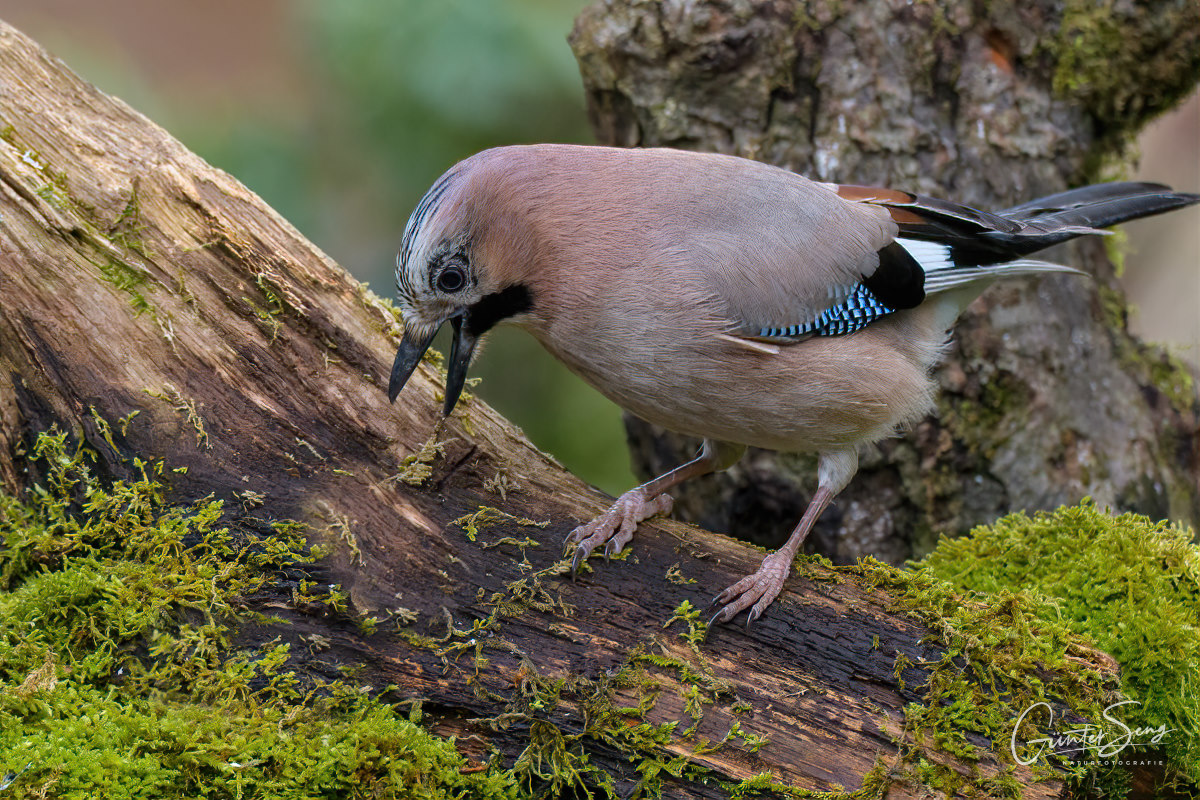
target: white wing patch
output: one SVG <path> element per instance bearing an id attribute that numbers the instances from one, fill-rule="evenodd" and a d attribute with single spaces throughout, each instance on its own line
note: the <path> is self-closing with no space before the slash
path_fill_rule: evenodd
<path id="1" fill-rule="evenodd" d="M 1087 276 L 1088 273 L 1068 266 L 1031 259 L 1020 259 L 993 265 L 977 267 L 962 267 L 926 276 L 925 289 L 929 295 L 976 281 L 1050 273 L 1069 273 Z"/>
<path id="2" fill-rule="evenodd" d="M 932 294 L 977 281 L 988 281 L 1003 277 L 1012 277 L 1051 272 L 1085 274 L 1079 270 L 1059 264 L 1031 259 L 1021 259 L 984 266 L 960 266 L 954 263 L 951 257 L 951 246 L 940 243 L 902 238 L 897 238 L 896 243 L 903 247 L 920 265 L 926 274 L 924 288 L 927 294 Z"/>
<path id="3" fill-rule="evenodd" d="M 955 266 L 951 258 L 951 248 L 947 245 L 934 242 L 901 238 L 897 238 L 895 242 L 905 249 L 914 260 L 916 260 L 926 274 L 952 268 Z"/>

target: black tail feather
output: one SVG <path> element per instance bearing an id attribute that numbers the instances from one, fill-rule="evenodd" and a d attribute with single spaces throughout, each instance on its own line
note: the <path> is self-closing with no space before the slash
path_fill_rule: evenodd
<path id="1" fill-rule="evenodd" d="M 986 266 L 1019 258 L 1088 233 L 1127 221 L 1157 214 L 1200 202 L 1200 195 L 1176 192 L 1163 185 L 1151 183 L 1117 182 L 1087 186 L 1036 199 L 998 212 L 994 215 L 968 210 L 952 214 L 953 204 L 917 196 L 907 204 L 884 204 L 903 209 L 922 218 L 920 222 L 899 221 L 900 236 L 950 245 L 953 262 L 960 266 Z M 1003 221 L 993 224 L 995 218 Z"/>
<path id="2" fill-rule="evenodd" d="M 1104 228 L 1130 220 L 1150 216 L 1199 202 L 1200 195 L 1175 192 L 1165 185 L 1149 183 L 1116 182 L 1083 187 L 1030 201 L 999 212 L 998 215 L 1020 223 L 1075 227 Z"/>

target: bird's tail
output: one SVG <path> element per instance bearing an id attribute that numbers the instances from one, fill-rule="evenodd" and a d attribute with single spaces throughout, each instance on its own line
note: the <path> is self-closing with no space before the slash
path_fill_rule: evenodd
<path id="1" fill-rule="evenodd" d="M 886 207 L 900 230 L 896 242 L 912 259 L 891 252 L 891 261 L 908 263 L 906 269 L 892 270 L 905 276 L 904 286 L 917 285 L 922 289 L 904 296 L 908 303 L 896 307 L 908 308 L 932 294 L 939 327 L 948 327 L 963 309 L 989 284 L 999 278 L 1046 273 L 1087 273 L 1059 264 L 1028 258 L 1030 254 L 1085 234 L 1106 233 L 1105 227 L 1200 202 L 1200 195 L 1176 192 L 1160 184 L 1125 182 L 1092 185 L 1051 195 L 991 213 L 937 199 L 894 190 L 842 185 L 835 188 L 842 198 Z"/>
<path id="2" fill-rule="evenodd" d="M 1020 249 L 1022 255 L 1068 240 L 1084 233 L 1098 233 L 1102 229 L 1131 220 L 1154 215 L 1200 202 L 1200 195 L 1172 191 L 1168 186 L 1152 183 L 1121 182 L 1091 185 L 1044 197 L 1000 211 L 997 215 L 1020 225 L 1021 229 L 1012 243 Z"/>
<path id="3" fill-rule="evenodd" d="M 924 288 L 926 293 L 942 292 L 976 282 L 985 283 L 998 278 L 1048 272 L 1080 272 L 1062 265 L 1026 258 L 1032 253 L 1086 234 L 1106 233 L 1102 228 L 1200 202 L 1200 195 L 1172 191 L 1169 187 L 1152 183 L 1121 182 L 1092 185 L 1051 195 L 992 213 L 928 197 L 903 192 L 848 186 L 837 187 L 843 197 L 886 207 L 899 227 L 898 244 L 905 248 L 925 273 Z"/>

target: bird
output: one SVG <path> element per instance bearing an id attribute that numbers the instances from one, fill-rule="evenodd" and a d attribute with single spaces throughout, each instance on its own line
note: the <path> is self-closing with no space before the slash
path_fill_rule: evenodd
<path id="1" fill-rule="evenodd" d="M 529 332 L 556 358 L 623 409 L 647 421 L 703 441 L 696 458 L 621 495 L 604 513 L 572 530 L 564 544 L 574 572 L 599 546 L 610 557 L 626 548 L 640 522 L 672 511 L 670 489 L 691 478 L 729 468 L 749 447 L 817 454 L 817 488 L 787 543 L 764 558 L 756 571 L 717 594 L 711 624 L 726 623 L 745 610 L 749 626 L 778 596 L 806 537 L 821 514 L 857 472 L 859 448 L 897 434 L 932 411 L 935 385 L 930 373 L 946 351 L 949 330 L 962 311 L 992 282 L 1008 277 L 1084 273 L 1068 266 L 1027 258 L 1036 251 L 1116 224 L 1196 203 L 1200 197 L 1151 183 L 1115 182 L 1070 189 L 992 213 L 903 190 L 814 181 L 780 167 L 730 155 L 668 149 L 541 144 L 497 147 L 474 154 L 448 169 L 420 200 L 404 228 L 396 264 L 397 304 L 405 326 L 387 389 L 393 403 L 445 322 L 453 326 L 442 414 L 455 409 L 478 341 L 497 324 L 513 324 Z"/>

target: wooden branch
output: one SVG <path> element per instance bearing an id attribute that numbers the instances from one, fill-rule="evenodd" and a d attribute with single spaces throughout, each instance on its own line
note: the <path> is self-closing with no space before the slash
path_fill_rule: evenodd
<path id="1" fill-rule="evenodd" d="M 914 748 L 913 731 L 903 729 L 904 705 L 920 701 L 926 663 L 942 657 L 938 638 L 873 578 L 810 564 L 753 631 L 716 628 L 698 646 L 680 634 L 696 627 L 676 614 L 685 600 L 702 607 L 712 594 L 753 569 L 761 555 L 745 545 L 675 523 L 643 525 L 630 557 L 612 565 L 594 560 L 575 583 L 566 578 L 558 544 L 574 524 L 599 512 L 608 500 L 567 473 L 483 403 L 469 398 L 446 424 L 438 425 L 440 375 L 427 363 L 392 407 L 383 388 L 400 332 L 396 313 L 346 274 L 236 180 L 202 161 L 145 118 L 78 78 L 20 33 L 0 23 L 0 473 L 5 491 L 19 493 L 40 478 L 30 445 L 36 434 L 56 425 L 93 449 L 103 475 L 131 476 L 135 459 L 165 459 L 178 501 L 213 495 L 225 501 L 230 525 L 261 536 L 264 520 L 297 518 L 330 553 L 317 568 L 321 580 L 342 585 L 353 602 L 351 617 L 325 617 L 292 604 L 286 586 L 259 604 L 287 624 L 242 632 L 247 645 L 279 636 L 292 644 L 297 669 L 318 672 L 355 664 L 364 683 L 395 686 L 389 697 L 423 700 L 437 731 L 460 734 L 461 746 L 477 756 L 493 746 L 510 759 L 525 750 L 557 764 L 572 754 L 606 770 L 623 793 L 646 775 L 637 766 L 682 757 L 666 774 L 674 797 L 723 797 L 719 784 L 767 772 L 800 788 L 859 787 L 870 770 L 892 798 L 921 793 L 902 767 L 897 741 Z M 756 752 L 744 737 L 708 751 L 698 745 L 724 738 L 734 724 L 770 742 Z M 1027 784 L 1027 797 L 1055 797 L 1062 786 L 1054 781 Z M 319 633 L 330 649 L 312 657 L 300 637 Z M 982 774 L 996 771 L 992 742 L 982 741 Z M 1111 664 L 1094 652 L 1085 658 L 1111 677 Z M 963 775 L 975 768 L 942 754 Z"/>
<path id="2" fill-rule="evenodd" d="M 1103 177 L 1098 166 L 1128 159 L 1120 151 L 1145 121 L 1193 92 L 1200 75 L 1200 4 L 1152 2 L 1129 6 L 1064 4 L 1048 0 L 1010 4 L 853 3 L 703 0 L 686 6 L 614 0 L 591 6 L 578 18 L 571 40 L 582 70 L 594 128 L 600 143 L 714 149 L 774 163 L 817 179 L 897 187 L 996 209 Z M 1093 282 L 1061 277 L 1004 282 L 992 288 L 960 319 L 940 377 L 939 410 L 902 438 L 863 451 L 860 473 L 818 523 L 806 545 L 842 564 L 868 554 L 897 565 L 928 551 L 940 535 L 958 535 L 1013 510 L 1051 509 L 1087 496 L 1113 508 L 1200 525 L 1200 382 L 1186 366 L 1128 332 L 1126 301 L 1098 236 L 1045 256 L 1092 272 Z M 815 457 L 752 451 L 739 465 L 717 477 L 679 487 L 676 516 L 774 548 L 787 538 L 815 488 Z M 648 478 L 682 463 L 696 443 L 627 417 L 638 473 Z M 1199 207 L 1174 214 L 1180 225 L 1200 225 Z"/>

